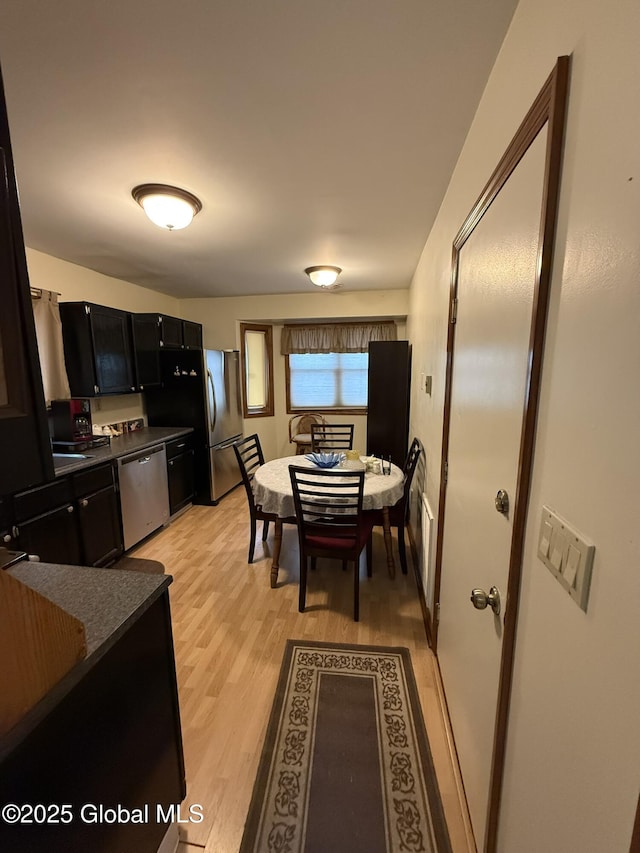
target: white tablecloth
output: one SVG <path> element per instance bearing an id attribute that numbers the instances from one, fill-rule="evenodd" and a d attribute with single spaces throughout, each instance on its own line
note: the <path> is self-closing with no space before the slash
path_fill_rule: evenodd
<path id="1" fill-rule="evenodd" d="M 295 516 L 295 511 L 289 470 L 289 465 L 316 467 L 302 455 L 279 458 L 266 463 L 256 470 L 253 483 L 253 490 L 256 501 L 266 512 L 275 514 L 283 518 Z M 402 470 L 393 464 L 389 475 L 367 473 L 365 476 L 363 502 L 363 510 L 381 509 L 386 506 L 393 506 L 402 497 L 404 488 L 404 476 Z"/>

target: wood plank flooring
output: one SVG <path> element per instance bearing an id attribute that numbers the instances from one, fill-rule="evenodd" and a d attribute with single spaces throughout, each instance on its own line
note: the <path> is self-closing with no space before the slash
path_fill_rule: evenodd
<path id="1" fill-rule="evenodd" d="M 181 814 L 194 804 L 202 805 L 203 822 L 181 825 L 180 853 L 238 853 L 286 638 L 300 638 L 334 642 L 408 646 L 410 650 L 454 853 L 475 851 L 465 810 L 461 804 L 459 775 L 451 758 L 450 741 L 435 662 L 428 647 L 412 567 L 406 577 L 398 570 L 395 580 L 388 578 L 382 533 L 375 530 L 373 578 L 369 579 L 361 565 L 360 623 L 353 622 L 352 571 L 342 572 L 338 563 L 319 560 L 317 571 L 309 573 L 306 612 L 298 614 L 298 561 L 297 532 L 285 525 L 278 588 L 270 589 L 269 576 L 273 531 L 262 545 L 260 524 L 254 564 L 247 564 L 249 518 L 244 490 L 238 487 L 215 507 L 194 506 L 130 554 L 162 561 L 174 579 L 170 593 L 186 767 L 187 795 Z"/>

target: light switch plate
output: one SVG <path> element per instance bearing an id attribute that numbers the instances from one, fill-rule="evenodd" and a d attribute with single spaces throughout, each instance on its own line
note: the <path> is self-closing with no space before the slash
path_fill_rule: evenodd
<path id="1" fill-rule="evenodd" d="M 547 506 L 543 506 L 538 542 L 538 556 L 562 586 L 586 613 L 595 549 L 593 543 Z"/>

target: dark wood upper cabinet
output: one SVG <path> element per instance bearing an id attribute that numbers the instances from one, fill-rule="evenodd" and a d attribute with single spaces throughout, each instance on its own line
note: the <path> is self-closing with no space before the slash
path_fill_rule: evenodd
<path id="1" fill-rule="evenodd" d="M 60 309 L 63 331 L 65 361 L 72 397 L 92 397 L 101 395 L 129 393 L 136 390 L 132 349 L 129 312 L 85 302 L 61 302 Z"/>
<path id="2" fill-rule="evenodd" d="M 139 390 L 157 387 L 161 386 L 160 358 L 159 354 L 160 344 L 160 316 L 156 314 L 131 314 L 131 321 L 135 367 L 136 383 Z"/>
<path id="3" fill-rule="evenodd" d="M 7 116 L 1 78 L 0 79 L 0 284 L 2 304 L 0 312 L 0 494 L 5 494 L 53 478 L 54 471 L 47 425 L 45 404 L 38 355 L 22 229 Z"/>
<path id="4" fill-rule="evenodd" d="M 185 349 L 202 349 L 203 347 L 202 325 L 189 321 L 183 321 L 183 340 Z"/>
<path id="5" fill-rule="evenodd" d="M 160 315 L 160 346 L 164 348 L 183 348 L 183 331 L 182 320 L 164 315 Z"/>

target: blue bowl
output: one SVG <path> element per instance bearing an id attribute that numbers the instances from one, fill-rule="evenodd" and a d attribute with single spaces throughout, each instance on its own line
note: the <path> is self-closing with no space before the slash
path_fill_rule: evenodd
<path id="1" fill-rule="evenodd" d="M 340 453 L 313 453 L 305 455 L 305 458 L 314 463 L 317 467 L 324 468 L 332 468 L 341 463 L 345 459 L 344 454 Z"/>

